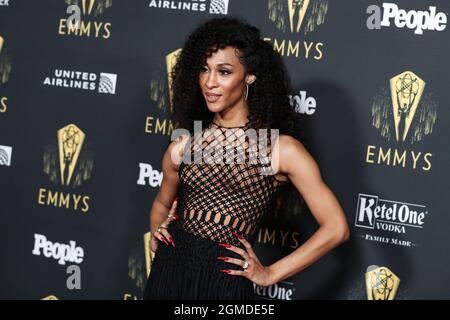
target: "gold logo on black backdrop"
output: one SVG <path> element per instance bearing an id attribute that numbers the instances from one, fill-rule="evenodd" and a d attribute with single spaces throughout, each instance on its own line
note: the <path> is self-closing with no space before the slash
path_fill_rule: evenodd
<path id="1" fill-rule="evenodd" d="M 328 0 L 268 0 L 268 13 L 269 19 L 275 24 L 276 28 L 280 30 L 284 33 L 287 31 L 293 36 L 297 37 L 301 32 L 305 35 L 314 31 L 325 22 L 325 17 L 328 11 Z M 323 55 L 322 49 L 324 45 L 323 42 L 301 41 L 297 39 L 281 39 L 274 37 L 266 37 L 264 39 L 273 43 L 274 49 L 279 52 L 281 56 L 289 56 L 302 57 L 306 59 L 312 58 L 316 60 L 322 59 Z"/>
<path id="2" fill-rule="evenodd" d="M 175 65 L 177 61 L 178 57 L 181 52 L 182 49 L 177 49 L 166 56 L 167 79 L 168 86 L 169 100 L 169 106 L 171 111 L 172 109 L 172 99 L 173 95 L 172 88 L 172 72 Z"/>
<path id="3" fill-rule="evenodd" d="M 54 295 L 51 295 L 47 296 L 41 299 L 42 300 L 60 300 Z"/>
<path id="4" fill-rule="evenodd" d="M 427 94 L 425 90 L 427 83 L 412 71 L 405 71 L 389 79 L 389 87 L 382 87 L 373 99 L 372 108 L 372 125 L 379 130 L 380 135 L 389 141 L 394 141 L 398 145 L 405 147 L 421 141 L 424 137 L 431 134 L 437 118 L 437 104 L 431 93 Z M 398 148 L 367 145 L 366 156 L 365 162 L 369 163 L 384 164 L 391 166 L 411 167 L 412 169 L 420 168 L 425 171 L 431 170 L 432 166 L 431 159 L 433 155 L 429 152 L 400 149 Z"/>
<path id="5" fill-rule="evenodd" d="M 399 286 L 400 280 L 395 274 L 386 267 L 370 266 L 365 275 L 366 288 L 368 300 L 394 300 L 397 290 Z"/>
<path id="6" fill-rule="evenodd" d="M 78 6 L 78 13 L 82 15 L 80 18 L 79 24 L 70 15 L 69 19 L 65 18 L 60 18 L 58 32 L 61 35 L 70 35 L 99 38 L 100 37 L 106 39 L 110 38 L 111 34 L 111 23 L 93 20 L 102 14 L 103 14 L 106 9 L 112 6 L 112 0 L 65 0 L 65 3 L 70 6 Z M 81 9 L 80 6 L 80 1 L 81 3 Z"/>
<path id="7" fill-rule="evenodd" d="M 150 99 L 156 103 L 157 107 L 166 113 L 172 113 L 172 107 L 173 92 L 172 87 L 172 72 L 181 51 L 181 49 L 178 49 L 166 55 L 164 70 L 156 70 L 152 76 L 150 87 Z M 146 118 L 144 132 L 155 134 L 171 135 L 173 131 L 173 125 L 170 119 L 165 119 L 160 117 L 148 116 Z"/>
<path id="8" fill-rule="evenodd" d="M 63 189 L 55 191 L 40 186 L 38 193 L 38 204 L 45 205 L 88 212 L 90 201 L 90 196 L 76 194 L 71 192 L 67 192 L 69 188 L 75 188 L 81 186 L 85 180 L 90 179 L 94 163 L 93 154 L 85 144 L 86 136 L 84 132 L 74 124 L 70 124 L 57 131 L 57 135 L 56 143 L 51 144 L 46 147 L 43 158 L 44 166 L 43 170 L 54 184 Z"/>
<path id="9" fill-rule="evenodd" d="M 5 40 L 0 34 L 0 85 L 5 83 L 8 81 L 9 75 L 11 71 L 11 60 L 10 55 L 6 53 L 5 46 Z M 7 100 L 8 100 L 6 96 L 0 96 L 0 113 L 5 113 L 7 110 Z"/>
<path id="10" fill-rule="evenodd" d="M 61 183 L 63 185 L 69 185 L 71 179 L 85 138 L 85 134 L 77 127 L 75 125 L 71 124 L 59 130 L 57 134 L 58 138 L 59 156 L 60 171 Z"/>
<path id="11" fill-rule="evenodd" d="M 399 142 L 408 142 L 412 144 L 421 140 L 425 136 L 431 134 L 437 117 L 436 104 L 430 97 L 424 95 L 424 91 L 426 83 L 417 75 L 411 71 L 405 71 L 389 79 L 390 93 L 383 91 L 376 96 L 372 105 L 373 126 L 379 130 L 382 136 L 388 140 L 395 140 Z"/>
<path id="12" fill-rule="evenodd" d="M 410 128 L 412 121 L 414 117 L 426 83 L 411 71 L 406 71 L 390 79 L 390 88 L 392 97 L 393 113 L 397 141 L 404 141 Z"/>
<path id="13" fill-rule="evenodd" d="M 299 32 L 307 9 L 309 4 L 309 0 L 288 0 L 288 9 L 289 15 L 290 31 L 293 32 Z"/>
<path id="14" fill-rule="evenodd" d="M 151 233 L 147 231 L 143 236 L 136 244 L 132 249 L 129 256 L 128 261 L 128 275 L 134 282 L 134 284 L 139 291 L 132 293 L 129 292 L 124 294 L 124 300 L 133 299 L 138 299 L 138 298 L 144 290 L 147 279 L 150 273 L 152 264 L 155 254 L 155 252 L 152 252 L 150 248 Z"/>

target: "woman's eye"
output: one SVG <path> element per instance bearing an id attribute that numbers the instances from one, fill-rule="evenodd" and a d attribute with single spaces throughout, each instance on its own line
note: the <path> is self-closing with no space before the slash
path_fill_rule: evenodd
<path id="1" fill-rule="evenodd" d="M 222 75 L 229 75 L 231 72 L 227 70 L 219 70 L 219 73 Z M 208 72 L 208 68 L 204 67 L 203 66 L 200 70 L 201 73 L 206 72 Z"/>

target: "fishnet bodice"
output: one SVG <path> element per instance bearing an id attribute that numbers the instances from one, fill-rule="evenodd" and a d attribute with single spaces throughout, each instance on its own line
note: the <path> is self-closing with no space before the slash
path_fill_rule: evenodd
<path id="1" fill-rule="evenodd" d="M 253 242 L 254 232 L 258 227 L 275 193 L 284 182 L 277 180 L 273 174 L 269 174 L 272 152 L 270 136 L 270 130 L 262 131 L 251 129 L 247 126 L 235 127 L 223 127 L 213 122 L 199 134 L 192 136 L 184 151 L 183 161 L 180 165 L 179 174 L 180 180 L 179 211 L 182 215 L 182 225 L 184 230 L 192 234 L 216 241 L 239 245 L 238 240 L 230 233 L 233 231 Z"/>

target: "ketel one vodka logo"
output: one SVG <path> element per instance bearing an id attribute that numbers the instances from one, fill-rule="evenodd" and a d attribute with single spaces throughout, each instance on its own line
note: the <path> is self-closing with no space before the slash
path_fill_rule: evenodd
<path id="1" fill-rule="evenodd" d="M 9 54 L 7 53 L 6 48 L 6 42 L 4 38 L 0 35 L 0 86 L 8 81 L 9 75 L 11 71 L 11 58 Z M 8 98 L 5 96 L 0 95 L 0 114 L 6 112 L 7 110 L 7 102 Z"/>
<path id="2" fill-rule="evenodd" d="M 263 39 L 272 43 L 275 50 L 279 52 L 281 56 L 292 56 L 299 58 L 321 60 L 323 56 L 323 42 L 302 41 L 298 40 L 300 34 L 305 35 L 313 32 L 321 25 L 325 22 L 325 17 L 328 11 L 328 0 L 268 0 L 268 16 L 275 26 L 284 33 L 290 33 L 290 38 L 296 38 L 295 40 L 291 39 L 284 39 L 276 37 L 266 37 Z"/>
<path id="3" fill-rule="evenodd" d="M 38 201 L 39 204 L 75 210 L 86 213 L 89 209 L 90 200 L 90 196 L 72 193 L 71 190 L 81 186 L 86 180 L 90 179 L 94 162 L 93 155 L 85 141 L 86 137 L 85 133 L 74 124 L 70 124 L 57 131 L 57 142 L 47 146 L 44 155 L 44 171 L 55 185 L 59 186 L 60 190 L 50 190 L 43 187 L 39 188 Z"/>
<path id="4" fill-rule="evenodd" d="M 359 194 L 356 216 L 355 226 L 364 228 L 394 232 L 402 234 L 405 234 L 408 228 L 414 228 L 423 229 L 427 215 L 426 207 L 422 205 L 408 203 L 381 199 L 377 196 L 365 194 Z"/>
<path id="5" fill-rule="evenodd" d="M 400 280 L 393 272 L 386 267 L 369 266 L 365 275 L 365 278 L 367 297 L 368 300 L 392 300 L 394 299 L 399 286 Z"/>
<path id="6" fill-rule="evenodd" d="M 98 21 L 98 17 L 108 8 L 112 6 L 112 0 L 65 0 L 65 2 L 68 6 L 67 9 L 68 17 L 59 19 L 58 34 L 64 36 L 76 36 L 109 39 L 111 35 L 111 22 Z"/>

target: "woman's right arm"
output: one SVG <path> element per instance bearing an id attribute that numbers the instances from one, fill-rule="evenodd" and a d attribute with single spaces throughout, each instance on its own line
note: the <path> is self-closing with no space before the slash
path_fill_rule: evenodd
<path id="1" fill-rule="evenodd" d="M 168 218 L 168 216 L 178 192 L 179 183 L 178 172 L 182 155 L 180 151 L 183 149 L 187 140 L 187 136 L 183 136 L 171 142 L 163 156 L 162 164 L 163 176 L 161 186 L 153 202 L 150 214 L 150 229 L 152 237 L 151 246 L 152 251 L 156 251 L 158 241 L 153 241 L 156 239 L 163 241 L 165 237 L 170 242 L 171 237 L 166 229 L 161 229 L 161 232 L 157 232 L 157 228 L 162 224 L 167 225 L 169 221 L 165 222 Z"/>

